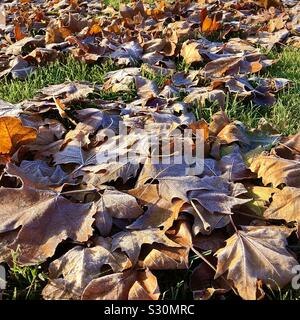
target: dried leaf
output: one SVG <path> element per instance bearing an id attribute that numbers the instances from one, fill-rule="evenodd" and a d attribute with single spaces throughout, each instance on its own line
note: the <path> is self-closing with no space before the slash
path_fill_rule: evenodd
<path id="1" fill-rule="evenodd" d="M 297 161 L 285 159 L 273 156 L 264 155 L 260 155 L 253 160 L 250 166 L 250 170 L 257 173 L 258 177 L 262 179 L 264 185 L 267 185 L 271 183 L 274 188 L 282 184 L 293 187 L 300 187 L 300 163 Z"/>
<path id="2" fill-rule="evenodd" d="M 0 140 L 1 138 L 0 153 L 2 155 L 12 155 L 21 145 L 25 145 L 34 142 L 37 136 L 37 131 L 33 128 L 25 127 L 19 118 L 11 117 L 0 117 Z"/>
<path id="3" fill-rule="evenodd" d="M 290 282 L 293 276 L 292 268 L 298 264 L 294 257 L 287 251 L 286 247 L 287 243 L 286 238 L 290 232 L 279 227 L 243 227 L 243 230 L 240 230 L 226 241 L 226 246 L 218 251 L 216 255 L 218 259 L 217 270 L 215 277 L 216 278 L 228 271 L 227 278 L 233 281 L 234 285 L 243 299 L 255 300 L 257 296 L 258 284 L 258 279 L 274 288 L 279 285 L 280 289 Z"/>
<path id="4" fill-rule="evenodd" d="M 112 237 L 112 249 L 113 251 L 119 248 L 124 252 L 126 252 L 131 261 L 134 265 L 138 260 L 142 245 L 145 244 L 160 243 L 170 247 L 179 247 L 181 246 L 172 241 L 166 236 L 162 230 L 158 229 L 144 229 L 146 230 L 128 231 L 120 232 L 116 234 Z"/>
<path id="5" fill-rule="evenodd" d="M 91 281 L 99 276 L 101 269 L 104 265 L 108 265 L 112 268 L 114 272 L 120 272 L 132 265 L 126 256 L 116 252 L 111 253 L 111 244 L 109 238 L 97 238 L 95 241 L 96 245 L 90 248 L 85 248 L 80 246 L 76 246 L 61 257 L 50 264 L 49 269 L 50 282 L 43 290 L 44 294 L 43 295 L 44 299 L 58 299 L 62 296 L 68 295 L 68 298 L 79 299 L 85 288 Z M 55 286 L 55 281 L 57 281 L 61 275 L 63 276 L 66 292 L 62 293 L 59 287 Z"/>
<path id="6" fill-rule="evenodd" d="M 89 203 L 74 203 L 67 199 L 59 192 L 52 190 L 42 190 L 23 184 L 22 188 L 0 188 L 0 223 L 1 221 L 0 233 L 12 231 L 22 226 L 15 240 L 9 247 L 15 250 L 18 248 L 20 252 L 18 256 L 19 264 L 28 265 L 43 262 L 49 257 L 53 256 L 57 245 L 68 238 L 82 242 L 87 241 L 89 237 L 93 232 L 92 225 L 94 221 L 93 217 L 97 210 Z"/>
<path id="7" fill-rule="evenodd" d="M 91 281 L 84 291 L 82 296 L 82 300 L 158 300 L 160 293 L 156 277 L 148 270 L 143 271 L 126 271 L 122 273 L 117 273 L 99 278 Z"/>

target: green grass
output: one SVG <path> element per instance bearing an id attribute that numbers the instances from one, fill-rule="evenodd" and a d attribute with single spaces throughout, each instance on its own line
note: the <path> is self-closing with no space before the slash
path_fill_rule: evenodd
<path id="1" fill-rule="evenodd" d="M 129 0 L 104 0 L 104 4 L 107 6 L 109 5 L 115 8 L 115 9 L 119 9 L 121 3 L 122 4 L 126 4 L 132 2 Z M 152 4 L 156 1 L 154 0 L 144 0 L 144 3 L 146 3 Z"/>
<path id="2" fill-rule="evenodd" d="M 227 106 L 227 110 L 230 117 L 240 120 L 250 127 L 256 127 L 260 118 L 263 117 L 279 132 L 286 135 L 297 133 L 300 129 L 300 51 L 292 48 L 285 48 L 282 52 L 272 51 L 269 56 L 274 59 L 278 59 L 278 62 L 270 67 L 265 74 L 261 75 L 264 77 L 276 78 L 285 78 L 293 81 L 290 87 L 282 91 L 276 96 L 277 102 L 271 107 L 259 107 L 252 104 L 245 104 L 234 101 L 232 104 Z"/>
<path id="3" fill-rule="evenodd" d="M 20 266 L 17 262 L 17 257 L 18 253 L 14 252 L 12 255 L 12 267 L 9 269 L 7 277 L 7 288 L 4 290 L 3 297 L 4 300 L 34 300 L 41 299 L 41 293 L 43 288 L 47 283 L 47 277 L 44 273 L 41 266 L 37 265 L 33 266 Z"/>
<path id="4" fill-rule="evenodd" d="M 300 53 L 298 49 L 286 48 L 281 52 L 273 51 L 270 55 L 271 58 L 278 59 L 278 62 L 269 68 L 262 76 L 267 77 L 280 77 L 290 79 L 292 83 L 291 87 L 281 92 L 277 95 L 277 102 L 271 107 L 261 107 L 248 103 L 239 102 L 235 99 L 231 97 L 227 99 L 226 111 L 230 117 L 241 121 L 249 127 L 256 127 L 259 119 L 263 117 L 277 129 L 280 133 L 288 135 L 293 134 L 299 131 L 300 117 Z M 106 73 L 119 68 L 110 61 L 91 66 L 73 59 L 69 57 L 40 68 L 29 76 L 26 80 L 3 80 L 0 84 L 0 99 L 14 103 L 33 98 L 39 90 L 46 86 L 54 84 L 58 84 L 68 80 L 73 81 L 77 80 L 80 81 L 86 80 L 96 84 L 102 84 Z M 124 93 L 100 92 L 99 97 L 108 100 L 113 100 L 121 97 L 126 102 L 133 100 L 137 96 L 134 88 L 130 93 Z M 204 107 L 196 108 L 195 111 L 197 118 L 203 118 L 209 121 L 213 113 L 218 110 L 218 106 L 207 103 Z M 166 78 L 160 75 L 153 76 L 147 72 L 143 72 L 144 76 L 152 80 L 155 80 L 161 88 Z M 182 70 L 188 67 L 179 62 L 178 67 Z"/>
<path id="5" fill-rule="evenodd" d="M 225 109 L 231 119 L 238 120 L 242 122 L 250 128 L 256 128 L 260 119 L 263 117 L 280 133 L 285 135 L 296 134 L 300 129 L 300 50 L 287 47 L 283 51 L 279 52 L 275 50 L 270 53 L 268 57 L 279 60 L 264 72 L 260 75 L 265 78 L 285 78 L 291 80 L 291 86 L 279 92 L 276 96 L 276 102 L 272 107 L 257 106 L 251 102 L 238 101 L 235 97 L 229 96 L 227 98 Z M 216 104 L 206 103 L 205 106 L 199 107 L 194 110 L 197 119 L 203 118 L 209 122 L 212 115 L 220 109 Z"/>
<path id="6" fill-rule="evenodd" d="M 119 68 L 110 61 L 106 61 L 104 64 L 90 66 L 84 63 L 77 61 L 69 56 L 59 61 L 52 63 L 47 66 L 39 68 L 34 72 L 25 80 L 15 80 L 5 79 L 0 84 L 0 99 L 13 103 L 17 103 L 26 99 L 31 99 L 37 94 L 39 90 L 49 85 L 58 84 L 68 81 L 88 81 L 95 84 L 103 84 L 106 73 Z M 101 92 L 99 98 L 111 100 L 117 98 L 118 94 L 107 92 Z M 125 100 L 130 96 L 135 96 L 132 92 L 128 94 L 124 94 Z"/>

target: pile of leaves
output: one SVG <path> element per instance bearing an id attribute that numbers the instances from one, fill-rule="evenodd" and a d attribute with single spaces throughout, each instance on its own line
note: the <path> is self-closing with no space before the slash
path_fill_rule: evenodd
<path id="1" fill-rule="evenodd" d="M 193 269 L 189 285 L 196 299 L 205 299 L 232 291 L 244 299 L 263 299 L 266 286 L 277 289 L 289 284 L 293 276 L 292 268 L 298 264 L 296 255 L 286 246 L 297 242 L 300 198 L 300 134 L 290 137 L 281 137 L 271 125 L 262 121 L 256 130 L 249 130 L 240 122 L 229 119 L 224 111 L 226 94 L 233 95 L 242 100 L 247 99 L 258 105 L 274 104 L 276 92 L 289 85 L 289 80 L 264 78 L 260 72 L 273 63 L 266 55 L 271 48 L 284 42 L 297 46 L 300 38 L 299 6 L 296 1 L 267 2 L 239 1 L 180 1 L 170 5 L 162 1 L 153 6 L 139 2 L 121 6 L 119 12 L 110 7 L 104 8 L 98 1 L 56 0 L 46 1 L 22 0 L 7 3 L 0 14 L 1 44 L 0 59 L 1 77 L 24 78 L 37 67 L 68 53 L 86 63 L 101 63 L 109 58 L 120 68 L 107 74 L 104 85 L 81 82 L 69 82 L 44 88 L 35 98 L 14 105 L 4 101 L 0 103 L 0 261 L 12 265 L 12 251 L 17 252 L 18 265 L 29 266 L 43 263 L 48 271 L 49 280 L 43 291 L 43 299 L 160 299 L 159 284 L 155 275 L 158 270 L 189 269 L 191 255 L 196 254 L 203 261 Z M 171 152 L 178 140 L 194 149 L 200 139 L 204 145 L 204 155 L 191 164 L 182 156 L 181 160 Z M 210 123 L 194 118 L 193 107 L 201 108 L 207 101 L 217 104 L 221 111 L 214 114 Z M 171 163 L 154 162 L 150 142 L 155 137 L 163 137 L 160 147 L 170 151 Z M 99 92 L 129 92 L 135 89 L 137 98 L 127 103 L 121 100 L 108 101 L 97 98 Z M 174 134 L 189 128 L 194 134 L 185 137 Z M 159 84 L 150 77 L 161 76 L 163 81 Z M 116 161 L 116 144 L 122 161 Z M 179 64 L 192 67 L 177 71 Z M 125 133 L 118 127 L 121 122 L 125 128 Z M 202 130 L 202 137 L 196 134 L 198 128 Z M 203 164 L 203 170 L 194 170 Z"/>

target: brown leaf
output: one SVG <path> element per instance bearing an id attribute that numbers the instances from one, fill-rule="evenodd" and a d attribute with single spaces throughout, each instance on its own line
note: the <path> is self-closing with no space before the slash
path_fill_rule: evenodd
<path id="1" fill-rule="evenodd" d="M 220 111 L 216 113 L 212 116 L 212 120 L 209 126 L 209 129 L 212 135 L 218 135 L 221 130 L 227 125 L 231 122 L 223 110 Z"/>
<path id="2" fill-rule="evenodd" d="M 176 225 L 174 229 L 170 229 L 168 232 L 169 237 L 175 242 L 183 246 L 179 248 L 174 248 L 168 247 L 162 244 L 157 244 L 151 245 L 151 250 L 145 257 L 141 263 L 142 266 L 150 269 L 151 270 L 164 270 L 181 269 L 185 269 L 189 267 L 189 254 L 190 248 L 192 244 L 192 237 L 189 222 L 183 220 L 179 220 Z"/>
<path id="3" fill-rule="evenodd" d="M 202 205 L 193 200 L 192 205 L 185 205 L 182 209 L 183 212 L 187 212 L 194 216 L 194 220 L 192 228 L 193 234 L 195 236 L 199 234 L 206 235 L 210 235 L 215 229 L 219 229 L 224 227 L 230 223 L 230 219 L 228 215 L 224 214 L 212 213 L 205 209 Z"/>
<path id="4" fill-rule="evenodd" d="M 274 188 L 280 185 L 280 184 L 284 184 L 291 187 L 300 187 L 300 163 L 297 161 L 285 159 L 273 156 L 264 155 L 260 155 L 251 162 L 250 169 L 253 172 L 257 173 L 258 177 L 261 178 L 264 185 L 272 184 Z"/>
<path id="5" fill-rule="evenodd" d="M 124 252 L 126 252 L 131 261 L 134 266 L 138 260 L 142 245 L 145 244 L 160 243 L 170 247 L 181 247 L 178 244 L 170 240 L 161 229 L 154 229 L 149 229 L 132 231 L 128 231 L 120 232 L 116 234 L 112 237 L 112 249 L 113 251 L 119 248 Z"/>
<path id="6" fill-rule="evenodd" d="M 160 198 L 159 200 L 154 203 L 147 203 L 148 208 L 144 214 L 138 218 L 138 219 L 128 226 L 129 229 L 136 229 L 140 230 L 150 228 L 161 228 L 164 230 L 166 230 L 172 226 L 174 221 L 177 219 L 181 208 L 184 202 L 182 200 L 174 201 L 173 203 Z"/>
<path id="7" fill-rule="evenodd" d="M 22 32 L 20 24 L 16 24 L 14 30 L 15 37 L 16 41 L 18 41 L 23 39 L 27 36 Z"/>
<path id="8" fill-rule="evenodd" d="M 143 212 L 142 208 L 138 204 L 135 198 L 130 195 L 116 190 L 112 190 L 106 189 L 102 195 L 100 200 L 96 203 L 97 207 L 97 212 L 95 216 L 95 224 L 101 235 L 108 236 L 111 230 L 112 224 L 112 218 L 125 219 L 131 219 L 139 217 Z"/>
<path id="9" fill-rule="evenodd" d="M 224 227 L 219 229 L 215 229 L 210 235 L 197 234 L 197 236 L 193 237 L 193 243 L 194 247 L 199 248 L 204 251 L 211 251 L 214 253 L 224 245 L 226 238 L 228 238 L 228 235 Z"/>
<path id="10" fill-rule="evenodd" d="M 18 229 L 13 231 L 2 233 L 0 235 L 0 263 L 5 262 L 6 262 L 10 264 L 13 259 L 12 260 L 12 255 L 13 251 L 12 250 L 9 246 L 13 243 L 16 238 L 19 231 Z"/>
<path id="11" fill-rule="evenodd" d="M 65 182 L 67 182 L 68 178 L 66 174 L 60 166 L 51 167 L 45 162 L 41 160 L 29 161 L 25 160 L 20 163 L 20 169 L 24 172 L 21 174 L 29 176 L 32 182 L 38 187 L 38 186 L 42 188 L 47 187 L 61 186 Z M 18 173 L 20 174 L 20 170 Z"/>
<path id="12" fill-rule="evenodd" d="M 218 134 L 211 148 L 211 154 L 214 158 L 219 159 L 220 155 L 220 149 L 222 145 L 227 145 L 231 144 L 235 142 L 242 146 L 250 146 L 250 141 L 246 134 L 244 129 L 240 127 L 237 123 L 230 123 L 223 127 L 223 128 Z"/>
<path id="13" fill-rule="evenodd" d="M 201 55 L 198 49 L 198 43 L 196 42 L 187 41 L 183 43 L 182 48 L 180 53 L 181 55 L 184 59 L 187 64 L 190 64 L 194 62 L 200 62 L 203 60 Z"/>
<path id="14" fill-rule="evenodd" d="M 68 238 L 82 242 L 87 241 L 89 237 L 93 232 L 92 225 L 94 221 L 93 217 L 96 212 L 96 208 L 89 203 L 84 204 L 80 203 L 74 203 L 67 199 L 59 192 L 51 190 L 41 190 L 24 184 L 21 188 L 16 189 L 12 188 L 1 188 L 0 191 L 0 233 L 12 231 L 22 226 L 15 240 L 10 246 L 10 248 L 20 250 L 18 257 L 19 264 L 28 265 L 42 262 L 53 255 L 58 244 Z"/>
<path id="15" fill-rule="evenodd" d="M 53 85 L 46 87 L 41 90 L 42 98 L 46 100 L 51 99 L 54 97 L 57 98 L 61 99 L 62 103 L 66 104 L 71 102 L 73 101 L 77 101 L 88 96 L 88 95 L 94 91 L 94 87 L 92 84 L 82 81 L 84 82 L 66 82 L 61 84 Z"/>
<path id="16" fill-rule="evenodd" d="M 283 138 L 280 144 L 275 148 L 274 153 L 282 158 L 293 160 L 300 160 L 300 131 L 299 133 L 293 136 L 285 138 Z"/>
<path id="17" fill-rule="evenodd" d="M 82 296 L 82 300 L 158 300 L 160 295 L 159 289 L 156 277 L 148 270 L 143 271 L 126 271 L 122 273 L 117 273 L 99 278 L 91 281 L 84 291 Z"/>
<path id="18" fill-rule="evenodd" d="M 193 292 L 193 296 L 195 300 L 209 300 L 213 295 L 218 294 L 224 294 L 231 289 L 226 281 L 222 278 L 214 279 L 214 272 L 212 268 L 205 263 L 203 262 L 194 269 L 191 275 L 190 280 L 190 288 Z M 208 257 L 209 262 L 215 265 L 216 263 L 215 258 L 211 256 Z"/>
<path id="19" fill-rule="evenodd" d="M 283 219 L 288 222 L 295 221 L 300 222 L 300 189 L 291 187 L 285 187 L 280 191 L 273 195 L 273 199 L 268 209 L 264 213 L 264 217 L 271 219 Z"/>
<path id="20" fill-rule="evenodd" d="M 108 238 L 98 238 L 94 240 L 96 245 L 89 248 L 85 248 L 80 246 L 76 246 L 61 257 L 52 262 L 49 267 L 49 271 L 50 283 L 44 288 L 43 293 L 44 299 L 60 299 L 61 296 L 65 296 L 67 295 L 73 299 L 80 299 L 82 293 L 89 282 L 96 278 L 100 275 L 101 269 L 104 265 L 109 265 L 114 272 L 120 272 L 130 267 L 132 265 L 126 255 L 116 252 L 112 253 L 110 239 Z M 66 292 L 60 292 L 59 287 L 55 286 L 55 281 L 59 280 L 60 276 L 63 276 Z"/>
<path id="21" fill-rule="evenodd" d="M 156 97 L 158 94 L 158 88 L 155 82 L 139 76 L 138 75 L 135 79 L 137 90 L 139 96 L 144 99 L 150 99 Z"/>
<path id="22" fill-rule="evenodd" d="M 228 271 L 227 278 L 233 281 L 234 285 L 243 299 L 252 300 L 257 299 L 258 279 L 274 288 L 278 286 L 281 288 L 290 282 L 294 275 L 291 270 L 298 263 L 292 255 L 287 251 L 286 246 L 287 244 L 286 237 L 291 233 L 284 228 L 276 227 L 248 227 L 244 226 L 242 230 L 240 230 L 226 241 L 226 246 L 218 251 L 216 255 L 218 259 L 217 270 L 215 277 L 216 278 Z"/>
<path id="23" fill-rule="evenodd" d="M 245 205 L 249 208 L 249 209 L 253 211 L 259 216 L 263 216 L 265 211 L 270 203 L 270 201 L 272 197 L 272 195 L 280 191 L 279 189 L 275 188 L 268 187 L 254 186 L 250 186 L 248 187 L 247 187 L 249 195 L 253 200 Z"/>

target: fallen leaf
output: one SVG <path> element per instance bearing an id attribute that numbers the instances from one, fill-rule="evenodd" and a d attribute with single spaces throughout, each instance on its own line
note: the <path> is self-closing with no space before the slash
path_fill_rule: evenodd
<path id="1" fill-rule="evenodd" d="M 287 251 L 286 247 L 287 243 L 286 238 L 290 232 L 278 227 L 250 227 L 243 226 L 243 229 L 239 231 L 226 241 L 226 246 L 215 253 L 218 259 L 217 270 L 215 277 L 216 279 L 227 271 L 227 278 L 233 281 L 234 285 L 238 291 L 239 295 L 244 299 L 254 300 L 257 298 L 258 280 L 262 280 L 266 284 L 270 285 L 273 288 L 278 286 L 281 288 L 289 283 L 294 275 L 291 269 L 298 264 L 294 257 Z"/>
<path id="2" fill-rule="evenodd" d="M 293 187 L 300 187 L 300 163 L 297 161 L 285 159 L 273 156 L 264 155 L 260 155 L 253 160 L 250 166 L 250 170 L 256 173 L 260 179 L 261 178 L 264 185 L 272 184 L 274 188 L 282 184 Z"/>
<path id="3" fill-rule="evenodd" d="M 21 145 L 25 145 L 34 142 L 37 136 L 36 129 L 23 126 L 22 122 L 19 118 L 11 117 L 0 117 L 0 140 L 1 138 L 0 153 L 2 155 L 12 155 Z"/>
<path id="4" fill-rule="evenodd" d="M 182 48 L 180 53 L 181 55 L 184 59 L 187 64 L 190 64 L 196 62 L 200 62 L 203 60 L 199 51 L 197 48 L 198 46 L 199 45 L 195 42 L 193 42 L 187 41 L 183 43 Z"/>
<path id="5" fill-rule="evenodd" d="M 128 231 L 120 232 L 116 234 L 112 237 L 112 251 L 113 251 L 119 248 L 124 252 L 126 252 L 132 263 L 134 265 L 138 260 L 142 245 L 145 244 L 160 243 L 170 247 L 179 247 L 181 246 L 172 241 L 165 235 L 164 231 L 157 229 L 146 229 L 144 230 Z"/>
<path id="6" fill-rule="evenodd" d="M 57 245 L 68 238 L 82 242 L 87 241 L 89 237 L 93 232 L 92 225 L 94 221 L 93 217 L 96 212 L 96 208 L 89 203 L 76 203 L 72 202 L 66 198 L 59 192 L 47 189 L 42 190 L 23 184 L 22 188 L 0 188 L 0 218 L 1 224 L 0 233 L 9 232 L 21 227 L 15 240 L 9 247 L 14 250 L 18 249 L 20 252 L 18 256 L 18 262 L 23 265 L 29 265 L 43 262 L 49 257 L 53 256 Z"/>
<path id="7" fill-rule="evenodd" d="M 147 269 L 144 271 L 126 271 L 122 273 L 116 273 L 99 278 L 91 281 L 84 291 L 82 296 L 82 300 L 158 300 L 160 295 L 159 289 L 156 277 Z"/>
<path id="8" fill-rule="evenodd" d="M 43 295 L 44 299 L 49 299 L 53 300 L 60 299 L 60 297 L 68 295 L 68 298 L 79 299 L 85 288 L 91 281 L 100 275 L 101 269 L 104 265 L 108 265 L 112 268 L 114 272 L 120 272 L 130 267 L 131 263 L 125 255 L 115 252 L 111 254 L 111 244 L 109 238 L 98 238 L 94 240 L 95 242 L 95 246 L 88 248 L 77 246 L 70 250 L 66 254 L 52 262 L 49 267 L 49 272 L 50 282 L 43 290 L 44 294 Z M 55 281 L 59 280 L 62 275 L 65 283 L 66 292 L 60 292 L 59 287 L 55 287 Z"/>

